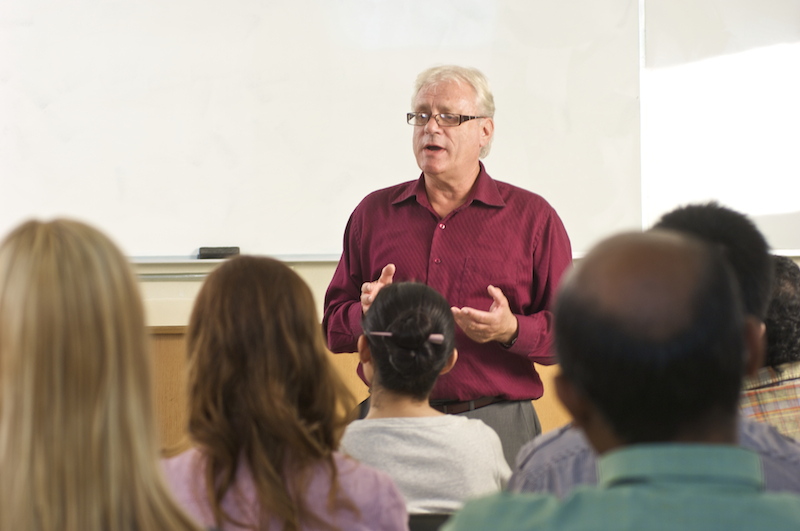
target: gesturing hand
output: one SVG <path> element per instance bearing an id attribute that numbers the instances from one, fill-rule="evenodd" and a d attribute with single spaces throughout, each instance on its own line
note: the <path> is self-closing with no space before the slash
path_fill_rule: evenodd
<path id="1" fill-rule="evenodd" d="M 515 338 L 518 331 L 518 321 L 511 311 L 507 299 L 500 289 L 490 285 L 487 290 L 493 301 L 489 311 L 483 311 L 468 307 L 459 308 L 455 307 L 451 308 L 456 323 L 470 338 L 479 343 L 485 343 L 491 341 L 497 341 L 501 343 L 508 343 Z"/>
<path id="2" fill-rule="evenodd" d="M 392 283 L 394 274 L 396 269 L 395 265 L 390 263 L 383 268 L 379 279 L 372 282 L 366 282 L 362 284 L 361 289 L 360 301 L 362 306 L 362 313 L 366 313 L 374 300 L 375 297 L 381 288 Z"/>

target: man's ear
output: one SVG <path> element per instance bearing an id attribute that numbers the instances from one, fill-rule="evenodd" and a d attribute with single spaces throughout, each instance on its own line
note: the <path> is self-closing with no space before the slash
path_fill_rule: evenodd
<path id="1" fill-rule="evenodd" d="M 371 363 L 371 354 L 366 336 L 362 334 L 358 339 L 357 346 L 359 355 L 359 359 L 361 363 Z"/>
<path id="2" fill-rule="evenodd" d="M 559 372 L 555 377 L 554 381 L 557 396 L 561 402 L 573 418 L 573 423 L 579 427 L 583 427 L 590 423 L 593 409 L 586 398 L 563 373 Z"/>
<path id="3" fill-rule="evenodd" d="M 483 118 L 481 126 L 481 147 L 487 145 L 490 141 L 493 135 L 494 127 L 494 123 L 492 118 Z"/>
<path id="4" fill-rule="evenodd" d="M 359 358 L 365 378 L 371 386 L 373 380 L 374 372 L 374 366 L 372 361 L 371 354 L 366 336 L 362 334 L 359 338 L 357 344 Z"/>
<path id="5" fill-rule="evenodd" d="M 452 354 L 448 359 L 445 365 L 439 374 L 440 376 L 450 371 L 454 366 L 457 360 L 458 356 L 457 349 L 454 349 Z"/>
<path id="6" fill-rule="evenodd" d="M 752 376 L 765 365 L 767 348 L 766 339 L 766 325 L 760 320 L 752 316 L 746 316 L 745 321 L 745 344 L 747 352 L 746 367 L 746 376 Z"/>

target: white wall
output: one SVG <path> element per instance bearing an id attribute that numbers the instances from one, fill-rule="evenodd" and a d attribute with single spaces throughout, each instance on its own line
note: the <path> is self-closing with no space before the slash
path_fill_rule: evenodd
<path id="1" fill-rule="evenodd" d="M 641 74 L 642 152 L 642 203 L 645 227 L 679 204 L 715 200 L 751 216 L 776 251 L 790 256 L 800 254 L 800 97 L 800 4 L 798 0 L 647 0 L 645 4 L 646 65 Z"/>

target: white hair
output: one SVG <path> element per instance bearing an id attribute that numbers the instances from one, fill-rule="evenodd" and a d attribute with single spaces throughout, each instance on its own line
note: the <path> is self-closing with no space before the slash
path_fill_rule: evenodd
<path id="1" fill-rule="evenodd" d="M 412 97 L 412 106 L 422 88 L 435 83 L 450 81 L 470 86 L 475 91 L 477 112 L 482 116 L 493 118 L 495 111 L 494 100 L 487 79 L 484 74 L 475 68 L 464 67 L 453 65 L 444 65 L 430 68 L 419 74 L 416 80 Z M 492 138 L 488 143 L 481 148 L 480 155 L 481 160 L 489 154 Z"/>

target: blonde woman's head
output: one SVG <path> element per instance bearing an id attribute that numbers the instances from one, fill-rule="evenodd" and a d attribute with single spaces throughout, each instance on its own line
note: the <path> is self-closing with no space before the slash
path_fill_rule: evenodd
<path id="1" fill-rule="evenodd" d="M 141 300 L 127 260 L 106 236 L 81 222 L 58 220 L 48 223 L 30 221 L 15 229 L 0 246 L 0 469 L 4 478 L 0 485 L 0 529 L 80 530 L 164 529 L 169 525 L 188 530 L 194 526 L 173 506 L 160 479 L 152 400 L 150 360 Z"/>

